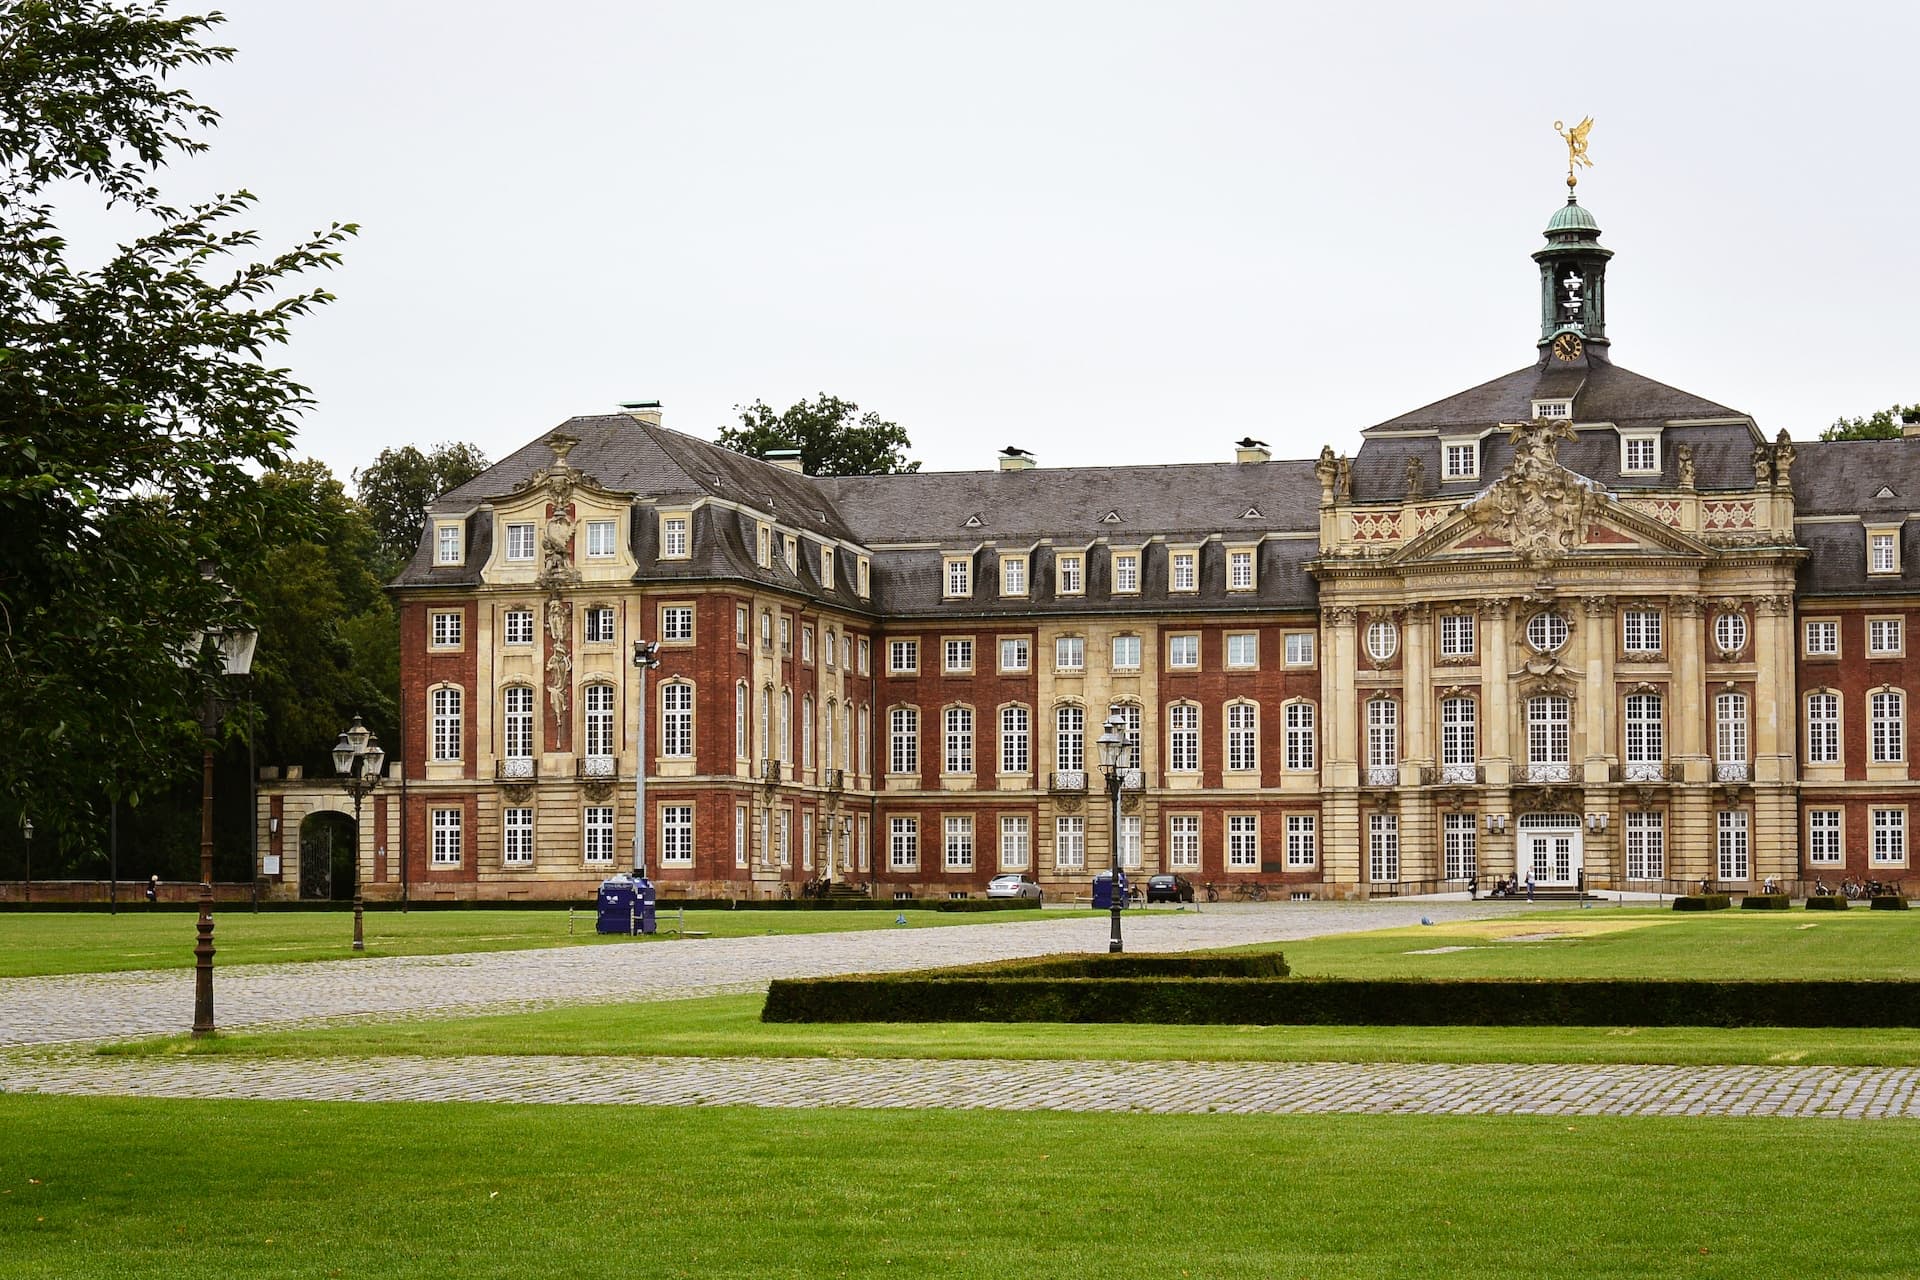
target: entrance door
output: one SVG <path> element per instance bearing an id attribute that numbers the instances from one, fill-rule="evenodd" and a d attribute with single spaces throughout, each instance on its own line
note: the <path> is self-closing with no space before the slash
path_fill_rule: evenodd
<path id="1" fill-rule="evenodd" d="M 1582 838 L 1577 814 L 1528 814 L 1521 817 L 1522 843 L 1521 874 L 1531 873 L 1537 886 L 1571 887 L 1576 884 L 1583 864 Z"/>

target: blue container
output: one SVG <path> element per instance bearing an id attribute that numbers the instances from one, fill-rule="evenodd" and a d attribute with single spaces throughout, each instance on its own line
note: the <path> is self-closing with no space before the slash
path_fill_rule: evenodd
<path id="1" fill-rule="evenodd" d="M 637 898 L 635 916 L 638 932 L 648 936 L 657 933 L 656 890 L 652 882 L 643 876 L 633 880 L 633 887 Z"/>
<path id="2" fill-rule="evenodd" d="M 597 932 L 601 934 L 628 934 L 634 931 L 637 912 L 638 895 L 636 883 L 632 877 L 623 874 L 607 878 L 599 887 L 597 898 Z"/>
<path id="3" fill-rule="evenodd" d="M 1110 910 L 1114 904 L 1114 872 L 1109 871 L 1097 874 L 1092 883 L 1093 908 L 1097 909 Z M 1123 910 L 1127 905 L 1128 883 L 1123 871 L 1119 871 L 1118 878 L 1119 904 Z"/>

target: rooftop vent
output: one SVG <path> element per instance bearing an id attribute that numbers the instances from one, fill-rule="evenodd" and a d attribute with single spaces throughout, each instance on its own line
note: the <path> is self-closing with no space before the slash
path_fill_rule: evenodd
<path id="1" fill-rule="evenodd" d="M 1257 440 L 1249 436 L 1238 441 L 1235 446 L 1235 463 L 1263 463 L 1271 460 L 1271 452 L 1266 442 Z"/>
<path id="2" fill-rule="evenodd" d="M 1037 466 L 1033 454 L 1016 446 L 1009 445 L 1000 452 L 998 459 L 999 470 L 1005 472 L 1027 470 Z"/>
<path id="3" fill-rule="evenodd" d="M 638 421 L 654 425 L 662 425 L 663 411 L 661 401 L 644 401 L 622 402 L 620 406 L 621 410 Z"/>
<path id="4" fill-rule="evenodd" d="M 803 473 L 802 455 L 800 449 L 779 449 L 767 451 L 764 456 L 765 460 L 777 466 L 795 473 Z"/>

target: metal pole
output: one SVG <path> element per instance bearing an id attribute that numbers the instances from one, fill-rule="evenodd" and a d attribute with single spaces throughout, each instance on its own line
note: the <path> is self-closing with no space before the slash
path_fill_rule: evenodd
<path id="1" fill-rule="evenodd" d="M 645 785 L 648 766 L 647 757 L 647 713 L 646 698 L 648 662 L 642 659 L 643 648 L 636 643 L 635 662 L 638 669 L 638 703 L 636 745 L 634 837 L 634 875 L 636 879 L 645 878 Z"/>
<path id="2" fill-rule="evenodd" d="M 32 872 L 31 867 L 32 830 L 30 825 L 25 825 L 23 829 L 25 844 L 25 878 L 24 887 L 25 901 L 31 903 Z"/>
<path id="3" fill-rule="evenodd" d="M 211 737 L 204 744 L 201 849 L 201 908 L 197 923 L 197 940 L 195 948 L 195 1000 L 192 1036 L 202 1037 L 214 1034 L 213 991 L 214 924 L 213 917 L 213 793 L 214 755 Z"/>
<path id="4" fill-rule="evenodd" d="M 109 892 L 110 914 L 117 914 L 117 854 L 118 850 L 117 829 L 117 797 L 110 797 L 110 871 Z"/>
<path id="5" fill-rule="evenodd" d="M 356 829 L 353 864 L 354 868 L 353 930 L 352 951 L 364 951 L 362 875 L 360 865 L 361 845 L 361 808 L 364 791 L 364 777 L 349 778 L 355 804 L 354 816 Z M 364 760 L 355 760 L 356 769 L 364 766 Z"/>
<path id="6" fill-rule="evenodd" d="M 1106 778 L 1110 800 L 1110 837 L 1112 848 L 1112 877 L 1110 885 L 1110 929 L 1109 954 L 1115 954 L 1123 952 L 1122 934 L 1121 843 L 1119 822 L 1122 775 L 1116 766 L 1107 771 Z"/>

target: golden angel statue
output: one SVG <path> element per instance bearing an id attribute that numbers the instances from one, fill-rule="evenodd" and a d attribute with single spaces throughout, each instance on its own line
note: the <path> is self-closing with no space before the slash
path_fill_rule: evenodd
<path id="1" fill-rule="evenodd" d="M 1575 167 L 1593 167 L 1588 155 L 1588 136 L 1594 124 L 1592 117 L 1588 116 L 1579 123 L 1568 129 L 1562 121 L 1554 121 L 1554 128 L 1566 143 L 1569 153 L 1568 186 L 1576 184 Z"/>

